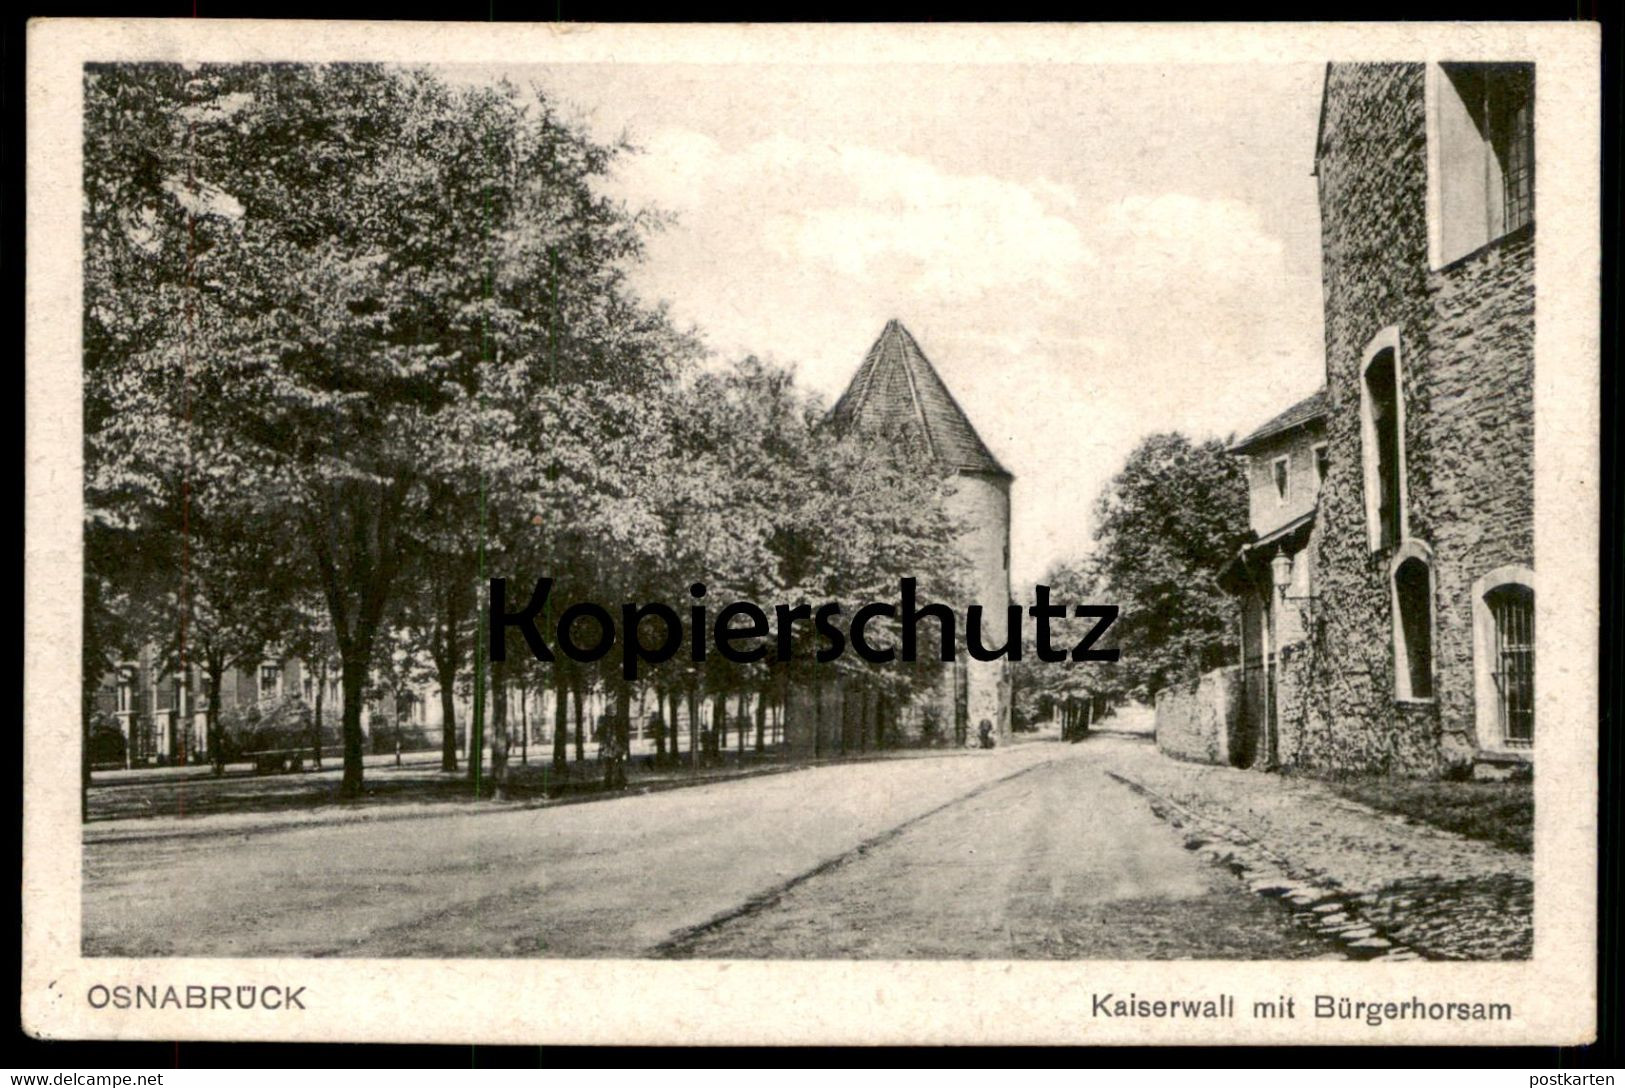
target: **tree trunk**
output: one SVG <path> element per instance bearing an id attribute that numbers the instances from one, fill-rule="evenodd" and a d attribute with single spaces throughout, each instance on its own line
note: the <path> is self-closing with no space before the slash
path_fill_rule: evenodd
<path id="1" fill-rule="evenodd" d="M 530 729 L 528 715 L 528 684 L 522 680 L 519 686 L 521 756 L 521 763 L 528 766 L 528 743 Z"/>
<path id="2" fill-rule="evenodd" d="M 437 656 L 436 670 L 440 691 L 442 710 L 442 773 L 457 773 L 458 766 L 455 690 L 456 682 L 456 660 L 449 655 Z"/>
<path id="3" fill-rule="evenodd" d="M 485 729 L 487 717 L 487 678 L 485 671 L 490 665 L 483 639 L 475 651 L 476 656 L 470 720 L 468 734 L 467 776 L 478 792 L 484 768 Z"/>
<path id="4" fill-rule="evenodd" d="M 719 763 L 726 746 L 727 708 L 727 698 L 725 693 L 718 693 L 713 700 L 713 718 L 711 732 L 711 750 L 708 754 Z"/>
<path id="5" fill-rule="evenodd" d="M 691 684 L 687 692 L 689 718 L 690 764 L 693 768 L 698 766 L 700 741 L 699 734 L 699 697 L 697 686 Z"/>
<path id="6" fill-rule="evenodd" d="M 756 695 L 755 716 L 755 752 L 759 755 L 765 752 L 765 732 L 767 703 L 771 684 L 771 680 L 765 680 Z"/>
<path id="7" fill-rule="evenodd" d="M 607 728 L 614 730 L 614 751 L 619 762 L 618 766 L 613 764 L 607 769 L 611 779 L 606 784 L 611 788 L 618 788 L 625 785 L 624 774 L 630 762 L 630 721 L 632 710 L 632 692 L 630 683 L 622 678 L 617 684 L 615 707 L 613 719 Z"/>
<path id="8" fill-rule="evenodd" d="M 387 613 L 401 554 L 400 521 L 406 499 L 415 481 L 409 473 L 400 473 L 384 485 L 336 482 L 321 486 L 306 513 L 305 530 L 317 560 L 330 617 L 340 653 L 344 694 L 343 725 L 344 767 L 340 795 L 348 798 L 360 796 L 364 774 L 360 726 L 361 698 L 377 631 Z"/>
<path id="9" fill-rule="evenodd" d="M 823 682 L 821 674 L 815 670 L 813 676 L 813 755 L 815 759 L 821 754 L 824 728 L 824 701 L 822 697 Z"/>
<path id="10" fill-rule="evenodd" d="M 365 651 L 353 644 L 341 657 L 341 686 L 343 693 L 342 735 L 343 771 L 340 787 L 340 796 L 346 798 L 361 797 L 363 784 L 363 742 L 361 720 L 363 691 L 367 677 L 367 666 L 370 655 L 370 637 Z"/>
<path id="11" fill-rule="evenodd" d="M 847 754 L 849 737 L 848 711 L 849 695 L 848 686 L 844 683 L 838 681 L 837 690 L 839 697 L 839 754 L 843 756 Z"/>
<path id="12" fill-rule="evenodd" d="M 554 730 L 552 756 L 554 772 L 565 773 L 567 760 L 569 731 L 568 710 L 570 690 L 566 679 L 555 664 L 554 685 L 555 702 L 554 713 Z"/>
<path id="13" fill-rule="evenodd" d="M 680 749 L 679 714 L 680 702 L 678 688 L 672 688 L 667 693 L 667 699 L 669 718 L 668 733 L 670 740 L 670 755 L 674 765 L 680 760 L 681 753 Z"/>
<path id="14" fill-rule="evenodd" d="M 575 760 L 578 764 L 584 761 L 585 738 L 584 733 L 584 696 L 583 685 L 578 683 L 573 687 L 574 705 L 574 740 Z"/>
<path id="15" fill-rule="evenodd" d="M 870 710 L 872 695 L 866 686 L 860 690 L 859 723 L 858 739 L 860 752 L 868 752 L 868 735 L 870 723 Z"/>
<path id="16" fill-rule="evenodd" d="M 667 729 L 663 721 L 655 734 L 657 765 L 663 766 L 666 761 L 666 753 L 667 749 L 666 738 Z M 655 712 L 658 720 L 664 716 L 665 695 L 659 688 L 655 688 Z"/>
<path id="17" fill-rule="evenodd" d="M 491 734 L 492 762 L 491 767 L 492 799 L 499 802 L 506 799 L 508 748 L 508 698 L 505 661 L 493 661 L 491 665 L 492 673 L 492 717 Z"/>
<path id="18" fill-rule="evenodd" d="M 206 667 L 209 679 L 209 691 L 206 714 L 206 730 L 214 776 L 220 776 L 224 774 L 225 760 L 224 741 L 220 715 L 220 689 L 225 663 L 223 653 L 211 652 L 206 655 Z"/>
<path id="19" fill-rule="evenodd" d="M 314 769 L 322 770 L 324 713 L 324 700 L 327 683 L 327 661 L 324 655 L 317 670 L 315 686 L 315 700 L 313 722 L 313 735 L 312 740 Z"/>
<path id="20" fill-rule="evenodd" d="M 629 755 L 630 749 L 632 702 L 632 691 L 630 683 L 624 680 L 618 682 L 615 716 L 613 725 L 617 732 L 617 740 L 621 753 Z"/>

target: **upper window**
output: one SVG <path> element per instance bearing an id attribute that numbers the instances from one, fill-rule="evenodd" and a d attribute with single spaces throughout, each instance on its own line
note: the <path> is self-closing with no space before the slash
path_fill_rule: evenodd
<path id="1" fill-rule="evenodd" d="M 1290 496 L 1289 458 L 1284 456 L 1274 459 L 1271 465 L 1272 480 L 1279 504 L 1285 504 Z"/>
<path id="2" fill-rule="evenodd" d="M 278 697 L 280 693 L 282 675 L 280 666 L 276 664 L 262 664 L 259 671 L 259 686 L 258 694 L 260 700 L 270 700 Z"/>
<path id="3" fill-rule="evenodd" d="M 1428 66 L 1429 243 L 1435 267 L 1446 264 L 1533 221 L 1534 151 L 1533 131 L 1534 65 L 1513 63 L 1473 64 L 1449 63 Z"/>
<path id="4" fill-rule="evenodd" d="M 1328 444 L 1319 442 L 1313 449 L 1314 461 L 1317 485 L 1323 485 L 1329 470 L 1329 459 Z"/>
<path id="5" fill-rule="evenodd" d="M 1373 551 L 1392 548 L 1405 538 L 1407 521 L 1405 473 L 1404 418 L 1398 336 L 1396 329 L 1391 328 L 1378 335 L 1367 348 L 1361 381 L 1362 453 L 1365 466 L 1365 487 L 1369 545 Z"/>

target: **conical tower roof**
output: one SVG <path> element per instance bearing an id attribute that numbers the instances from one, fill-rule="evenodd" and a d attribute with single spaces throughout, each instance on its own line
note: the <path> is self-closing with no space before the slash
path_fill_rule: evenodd
<path id="1" fill-rule="evenodd" d="M 854 426 L 907 427 L 919 433 L 935 461 L 943 468 L 955 471 L 1011 476 L 993 456 L 910 333 L 895 319 L 889 321 L 861 364 L 853 380 L 831 410 L 829 420 L 843 431 Z"/>

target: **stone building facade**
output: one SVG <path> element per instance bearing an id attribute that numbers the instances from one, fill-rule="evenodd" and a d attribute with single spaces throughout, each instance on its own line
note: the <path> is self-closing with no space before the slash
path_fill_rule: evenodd
<path id="1" fill-rule="evenodd" d="M 1533 366 L 1534 331 L 1533 240 L 1533 66 L 1512 64 L 1330 64 L 1326 71 L 1315 165 L 1322 219 L 1327 459 L 1313 532 L 1314 593 L 1300 603 L 1309 636 L 1287 670 L 1293 694 L 1280 700 L 1279 761 L 1424 776 L 1460 772 L 1497 773 L 1532 762 L 1534 745 Z"/>
<path id="2" fill-rule="evenodd" d="M 962 617 L 968 604 L 982 604 L 985 616 L 1003 617 L 1010 603 L 1010 494 L 1013 477 L 994 457 L 911 334 L 896 320 L 889 321 L 828 416 L 831 424 L 840 428 L 908 429 L 918 436 L 937 469 L 953 478 L 945 504 L 950 517 L 966 528 L 957 543 L 969 569 L 969 601 L 946 602 Z M 933 735 L 944 740 L 974 738 L 980 721 L 991 721 L 997 742 L 1009 741 L 1012 718 L 1011 680 L 1008 661 L 968 661 L 963 653 L 944 677 L 939 694 L 924 705 L 903 708 L 896 725 L 898 739 L 917 740 Z M 835 750 L 838 737 L 820 738 L 810 732 L 821 727 L 840 731 L 854 713 L 866 713 L 830 684 L 815 694 L 809 691 L 792 693 L 786 736 L 792 752 L 806 755 Z M 925 621 L 921 630 L 934 630 L 934 621 Z"/>
<path id="3" fill-rule="evenodd" d="M 1241 649 L 1234 717 L 1227 721 L 1227 735 L 1214 739 L 1226 762 L 1237 766 L 1269 768 L 1281 764 L 1281 732 L 1296 725 L 1283 710 L 1301 703 L 1294 663 L 1304 652 L 1313 627 L 1304 607 L 1317 592 L 1315 518 L 1321 491 L 1329 466 L 1329 448 L 1326 440 L 1327 398 L 1323 389 L 1293 405 L 1230 447 L 1232 452 L 1244 458 L 1249 497 L 1249 522 L 1253 538 L 1220 574 L 1220 585 L 1237 600 L 1237 635 Z"/>

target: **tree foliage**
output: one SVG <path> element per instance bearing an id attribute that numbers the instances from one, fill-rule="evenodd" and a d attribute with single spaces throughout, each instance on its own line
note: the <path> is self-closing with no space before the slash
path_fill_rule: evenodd
<path id="1" fill-rule="evenodd" d="M 118 65 L 87 68 L 85 122 L 86 691 L 134 643 L 167 642 L 182 665 L 206 645 L 220 666 L 282 652 L 339 673 L 345 793 L 362 789 L 362 711 L 370 692 L 428 680 L 444 692 L 446 769 L 456 769 L 453 687 L 473 690 L 471 775 L 481 779 L 481 734 L 491 736 L 490 782 L 504 789 L 509 681 L 550 684 L 560 695 L 594 685 L 614 694 L 622 730 L 630 693 L 612 652 L 601 665 L 496 662 L 485 644 L 485 579 L 554 577 L 553 614 L 574 601 L 663 601 L 686 615 L 691 582 L 705 581 L 714 601 L 889 600 L 906 574 L 939 599 L 956 599 L 955 529 L 940 509 L 941 476 L 897 440 L 831 434 L 791 371 L 750 359 L 702 368 L 700 339 L 630 293 L 626 275 L 659 217 L 608 198 L 601 183 L 627 148 L 599 143 L 557 117 L 545 96 L 508 86 L 456 87 L 423 70 L 374 65 Z M 764 692 L 784 681 L 770 666 L 714 660 L 698 670 L 677 660 L 639 682 L 709 696 Z M 899 698 L 929 682 L 928 669 L 883 668 L 874 680 Z"/>
<path id="2" fill-rule="evenodd" d="M 1097 592 L 1122 609 L 1117 633 L 1122 655 L 1119 669 L 1126 688 L 1149 697 L 1175 681 L 1227 662 L 1235 653 L 1231 604 L 1216 583 L 1217 574 L 1248 536 L 1247 498 L 1243 473 L 1225 441 L 1211 439 L 1197 444 L 1177 432 L 1150 435 L 1139 444 L 1096 501 L 1093 575 Z"/>

